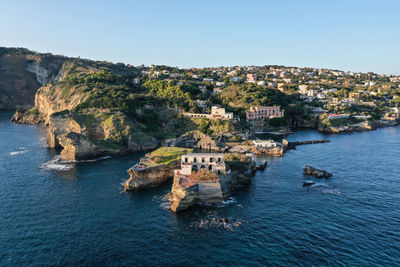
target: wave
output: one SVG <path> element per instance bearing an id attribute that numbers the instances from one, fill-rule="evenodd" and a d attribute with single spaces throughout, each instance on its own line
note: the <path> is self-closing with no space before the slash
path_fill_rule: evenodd
<path id="1" fill-rule="evenodd" d="M 110 156 L 102 156 L 104 157 L 100 157 L 95 159 L 82 160 L 74 161 L 69 161 L 72 162 L 84 163 L 87 162 L 95 162 L 103 160 L 109 159 L 112 157 Z"/>
<path id="2" fill-rule="evenodd" d="M 237 201 L 235 198 L 231 197 L 229 197 L 229 198 L 225 200 L 220 204 L 216 204 L 217 207 L 224 207 L 238 202 Z"/>
<path id="3" fill-rule="evenodd" d="M 229 217 L 223 217 L 216 215 L 209 215 L 204 218 L 193 222 L 189 224 L 189 227 L 194 228 L 207 230 L 210 229 L 220 229 L 233 231 L 234 230 L 242 225 L 242 220 Z"/>
<path id="4" fill-rule="evenodd" d="M 29 151 L 25 149 L 26 150 L 16 151 L 10 152 L 9 155 L 12 156 L 20 154 L 23 154 Z"/>
<path id="5" fill-rule="evenodd" d="M 74 166 L 72 161 L 62 161 L 60 156 L 54 156 L 53 159 L 41 164 L 40 168 L 47 170 L 68 171 L 66 170 L 68 170 L 72 169 Z"/>

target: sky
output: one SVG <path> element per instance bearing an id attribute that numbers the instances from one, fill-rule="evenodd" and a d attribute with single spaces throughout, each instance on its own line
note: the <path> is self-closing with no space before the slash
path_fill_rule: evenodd
<path id="1" fill-rule="evenodd" d="M 115 0 L 111 1 L 93 0 L 51 0 L 0 0 L 0 46 L 11 47 L 23 47 L 40 52 L 48 52 L 61 55 L 128 63 L 134 65 L 165 65 L 183 67 L 235 66 L 240 65 L 279 65 L 338 69 L 348 71 L 400 75 L 400 0 L 334 0 L 330 1 L 296 0 L 277 1 L 239 0 L 140 0 Z"/>

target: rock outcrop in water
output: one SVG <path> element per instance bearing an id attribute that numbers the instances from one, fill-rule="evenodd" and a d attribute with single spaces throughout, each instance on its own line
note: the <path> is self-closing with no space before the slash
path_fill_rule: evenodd
<path id="1" fill-rule="evenodd" d="M 306 165 L 306 166 L 303 170 L 305 175 L 312 175 L 318 178 L 328 178 L 332 177 L 332 174 L 324 170 L 320 170 L 308 165 Z"/>
<path id="2" fill-rule="evenodd" d="M 378 127 L 375 123 L 367 121 L 362 122 L 353 124 L 338 126 L 333 126 L 321 125 L 318 129 L 318 131 L 325 133 L 329 133 L 334 134 L 345 132 L 350 132 L 369 131 L 374 130 Z"/>
<path id="3" fill-rule="evenodd" d="M 162 183 L 169 179 L 173 178 L 174 174 L 174 170 L 180 167 L 180 161 L 176 160 L 167 165 L 160 164 L 158 165 L 145 167 L 135 166 L 131 168 L 127 171 L 130 177 L 124 184 L 124 191 L 132 191 L 138 189 L 153 187 L 157 186 Z"/>
<path id="4" fill-rule="evenodd" d="M 192 152 L 192 149 L 188 149 L 175 147 L 162 147 L 157 150 L 147 154 L 145 157 L 141 158 L 139 163 L 128 169 L 127 173 L 131 176 L 124 184 L 124 191 L 130 191 L 157 186 L 165 181 L 174 177 L 174 170 L 179 169 L 181 166 L 180 158 L 183 154 Z"/>
<path id="5" fill-rule="evenodd" d="M 201 205 L 220 204 L 226 199 L 238 188 L 250 182 L 256 170 L 256 164 L 252 157 L 241 155 L 235 155 L 236 158 L 230 160 L 231 164 L 229 169 L 225 174 L 214 180 L 204 181 L 198 181 L 186 176 L 182 176 L 181 174 L 175 173 L 174 180 L 171 191 L 167 196 L 171 199 L 171 210 L 175 212 L 179 212 L 187 209 L 195 205 Z"/>

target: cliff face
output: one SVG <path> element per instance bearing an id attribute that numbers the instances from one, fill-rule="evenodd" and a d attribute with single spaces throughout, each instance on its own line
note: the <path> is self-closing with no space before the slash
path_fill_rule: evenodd
<path id="1" fill-rule="evenodd" d="M 60 80 L 61 76 L 60 71 L 62 65 L 66 58 L 62 57 L 45 54 L 39 54 L 22 49 L 4 48 L 0 48 L 0 109 L 6 109 L 10 110 L 17 109 L 28 109 L 33 107 L 36 92 L 40 86 L 44 85 L 50 82 Z"/>
<path id="2" fill-rule="evenodd" d="M 130 178 L 125 182 L 124 187 L 125 191 L 134 191 L 132 190 L 147 188 L 156 186 L 160 184 L 168 179 L 173 178 L 174 174 L 174 170 L 180 168 L 180 161 L 178 160 L 173 162 L 167 166 L 163 165 L 159 165 L 151 167 L 140 169 L 134 168 L 130 168 L 128 171 Z"/>
<path id="3" fill-rule="evenodd" d="M 60 153 L 63 160 L 75 160 L 87 158 L 103 154 L 114 154 L 137 150 L 144 150 L 154 148 L 163 140 L 171 136 L 175 137 L 187 131 L 188 121 L 178 117 L 178 111 L 174 108 L 170 108 L 164 99 L 159 98 L 168 96 L 157 93 L 154 88 L 144 87 L 133 82 L 140 73 L 137 69 L 121 63 L 117 64 L 101 61 L 94 61 L 77 58 L 68 58 L 31 52 L 23 49 L 0 49 L 0 58 L 4 63 L 0 65 L 0 89 L 6 88 L 8 90 L 0 90 L 0 108 L 21 108 L 25 109 L 31 107 L 34 99 L 34 107 L 26 111 L 19 110 L 13 115 L 12 122 L 27 124 L 41 124 L 47 126 L 47 142 L 49 147 L 59 147 L 65 149 Z M 21 104 L 13 103 L 12 99 L 22 100 Z"/>

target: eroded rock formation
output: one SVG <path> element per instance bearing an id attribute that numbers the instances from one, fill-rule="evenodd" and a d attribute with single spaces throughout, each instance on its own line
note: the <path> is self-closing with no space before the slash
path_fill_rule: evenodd
<path id="1" fill-rule="evenodd" d="M 305 175 L 312 175 L 318 178 L 328 178 L 332 177 L 332 174 L 324 170 L 317 169 L 311 166 L 307 165 L 306 166 L 303 170 Z"/>

